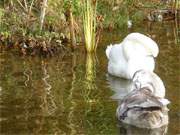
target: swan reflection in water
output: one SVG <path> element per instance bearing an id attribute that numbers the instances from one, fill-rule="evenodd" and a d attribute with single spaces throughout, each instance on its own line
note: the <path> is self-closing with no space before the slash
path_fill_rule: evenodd
<path id="1" fill-rule="evenodd" d="M 115 92 L 113 96 L 111 96 L 112 99 L 117 100 L 122 100 L 131 90 L 132 92 L 133 86 L 133 84 L 131 80 L 124 79 L 117 77 L 112 76 L 108 74 L 107 75 L 107 79 L 109 86 L 111 89 L 111 90 Z"/>
<path id="2" fill-rule="evenodd" d="M 118 102 L 118 106 L 120 105 L 122 100 L 127 94 L 133 90 L 135 86 L 133 86 L 133 84 L 131 80 L 122 79 L 117 77 L 112 76 L 108 74 L 107 77 L 107 81 L 109 85 L 109 86 L 114 93 L 111 97 L 112 99 L 117 101 Z M 168 125 L 163 126 L 159 128 L 149 129 L 144 128 L 140 128 L 130 125 L 123 123 L 119 121 L 118 122 L 117 126 L 118 124 L 119 134 L 122 135 L 145 135 L 165 135 L 167 133 Z"/>

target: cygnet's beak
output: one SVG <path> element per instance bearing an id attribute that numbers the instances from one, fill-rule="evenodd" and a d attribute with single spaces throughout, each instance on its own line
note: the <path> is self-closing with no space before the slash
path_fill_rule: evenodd
<path id="1" fill-rule="evenodd" d="M 141 83 L 137 80 L 135 80 L 135 87 L 136 89 L 140 89 L 141 87 Z"/>
<path id="2" fill-rule="evenodd" d="M 135 79 L 136 74 L 144 70 L 141 69 L 137 71 L 133 74 L 132 79 L 133 83 L 134 82 L 139 79 L 136 77 Z"/>

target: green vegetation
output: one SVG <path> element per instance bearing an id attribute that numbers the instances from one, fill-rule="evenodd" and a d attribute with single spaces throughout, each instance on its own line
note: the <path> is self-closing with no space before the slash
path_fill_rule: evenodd
<path id="1" fill-rule="evenodd" d="M 49 50 L 53 47 L 61 46 L 65 44 L 70 43 L 73 48 L 77 47 L 79 43 L 85 42 L 88 53 L 89 52 L 96 50 L 98 41 L 99 41 L 99 36 L 102 29 L 110 30 L 115 29 L 123 30 L 127 28 L 127 21 L 131 20 L 133 24 L 141 23 L 143 20 L 147 20 L 147 15 L 153 13 L 162 12 L 157 10 L 167 9 L 175 11 L 174 13 L 177 19 L 178 13 L 180 3 L 176 0 L 172 1 L 169 3 L 163 2 L 159 0 L 152 0 L 148 1 L 142 0 L 111 0 L 113 1 L 105 0 L 98 1 L 94 0 L 44 0 L 41 2 L 37 0 L 2 0 L 0 3 L 0 45 L 14 44 L 19 45 L 20 50 L 22 50 L 22 43 L 26 43 L 28 47 L 33 45 L 28 44 L 29 40 L 35 40 L 36 44 L 35 46 L 40 50 Z M 45 48 L 49 48 L 49 49 L 43 49 L 41 41 L 45 41 Z M 156 12 L 151 12 L 155 10 Z M 51 51 L 46 51 L 49 53 Z"/>
<path id="2" fill-rule="evenodd" d="M 97 46 L 95 39 L 96 41 L 96 12 L 97 2 L 96 0 L 94 1 L 88 0 L 84 0 L 83 6 L 84 4 L 83 14 L 84 12 L 83 17 L 83 23 L 84 33 L 85 39 L 86 49 L 88 52 L 92 52 L 96 50 Z"/>

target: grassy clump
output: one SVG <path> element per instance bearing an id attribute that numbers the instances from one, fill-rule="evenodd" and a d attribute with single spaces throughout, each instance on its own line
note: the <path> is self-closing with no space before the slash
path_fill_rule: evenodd
<path id="1" fill-rule="evenodd" d="M 84 30 L 85 42 L 86 49 L 88 52 L 92 52 L 96 50 L 97 46 L 96 41 L 96 13 L 97 1 L 95 0 L 96 1 L 88 0 L 84 0 L 84 1 L 83 5 L 84 3 L 83 18 L 83 26 Z"/>

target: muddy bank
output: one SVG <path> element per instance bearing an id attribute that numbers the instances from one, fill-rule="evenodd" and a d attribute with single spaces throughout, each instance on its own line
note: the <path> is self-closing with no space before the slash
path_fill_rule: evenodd
<path id="1" fill-rule="evenodd" d="M 49 57 L 56 55 L 58 53 L 69 51 L 71 50 L 69 43 L 69 39 L 68 39 L 63 35 L 62 35 L 59 37 L 54 37 L 47 39 L 46 39 L 42 37 L 32 37 L 26 36 L 24 37 L 16 35 L 7 36 L 3 34 L 0 34 L 0 49 L 1 51 L 4 50 L 8 51 L 14 49 L 18 54 L 22 55 L 35 56 L 35 55 Z"/>

